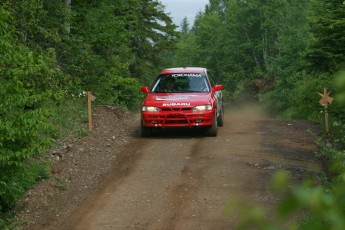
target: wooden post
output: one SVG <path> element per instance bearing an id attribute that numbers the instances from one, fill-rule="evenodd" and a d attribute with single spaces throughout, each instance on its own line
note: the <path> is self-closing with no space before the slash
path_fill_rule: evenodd
<path id="1" fill-rule="evenodd" d="M 325 111 L 325 128 L 327 134 L 329 131 L 329 119 L 328 108 L 328 104 L 331 104 L 333 100 L 333 98 L 329 96 L 330 92 L 327 92 L 327 90 L 325 87 L 324 90 L 323 94 L 321 93 L 317 93 L 321 96 L 321 100 L 320 98 L 319 102 L 323 107 L 324 105 Z"/>
<path id="2" fill-rule="evenodd" d="M 92 95 L 92 91 L 87 91 L 87 96 L 88 112 L 88 129 L 91 133 L 92 129 L 92 109 L 91 102 L 95 100 L 96 98 L 96 97 Z"/>

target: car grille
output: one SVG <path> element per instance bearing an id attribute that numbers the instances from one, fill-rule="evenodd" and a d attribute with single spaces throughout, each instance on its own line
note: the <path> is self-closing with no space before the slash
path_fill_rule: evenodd
<path id="1" fill-rule="evenodd" d="M 162 111 L 168 112 L 171 111 L 177 112 L 175 111 L 191 111 L 192 109 L 193 108 L 186 107 L 174 108 L 170 107 L 168 108 L 162 108 Z"/>

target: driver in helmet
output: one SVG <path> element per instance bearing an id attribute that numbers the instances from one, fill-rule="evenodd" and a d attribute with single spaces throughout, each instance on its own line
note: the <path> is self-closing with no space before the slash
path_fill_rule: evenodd
<path id="1" fill-rule="evenodd" d="M 198 77 L 193 77 L 190 81 L 190 89 L 194 91 L 204 92 L 208 91 L 208 87 L 207 86 L 204 78 Z"/>
<path id="2" fill-rule="evenodd" d="M 166 92 L 170 92 L 174 90 L 175 84 L 175 79 L 171 76 L 167 76 L 164 80 L 164 91 Z"/>

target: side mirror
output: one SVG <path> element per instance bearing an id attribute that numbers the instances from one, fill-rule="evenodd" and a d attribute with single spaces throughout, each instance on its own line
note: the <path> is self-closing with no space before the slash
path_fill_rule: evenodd
<path id="1" fill-rule="evenodd" d="M 150 91 L 148 87 L 146 86 L 141 86 L 140 90 L 145 93 L 149 93 Z"/>
<path id="2" fill-rule="evenodd" d="M 219 91 L 223 90 L 223 86 L 221 85 L 215 85 L 214 89 L 213 87 L 214 91 Z"/>

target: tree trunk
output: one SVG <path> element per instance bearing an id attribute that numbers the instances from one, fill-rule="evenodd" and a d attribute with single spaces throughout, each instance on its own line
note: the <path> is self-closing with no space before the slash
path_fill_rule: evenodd
<path id="1" fill-rule="evenodd" d="M 248 41 L 248 43 L 252 46 L 251 50 L 252 50 L 253 59 L 254 59 L 257 66 L 261 71 L 262 69 L 262 68 L 256 53 L 255 48 L 252 42 L 251 41 L 251 40 L 246 29 L 245 30 L 245 35 Z"/>
<path id="2" fill-rule="evenodd" d="M 71 9 L 71 1 L 73 0 L 64 0 L 64 4 L 66 8 L 65 26 L 65 30 L 68 35 L 70 32 L 70 25 Z"/>

